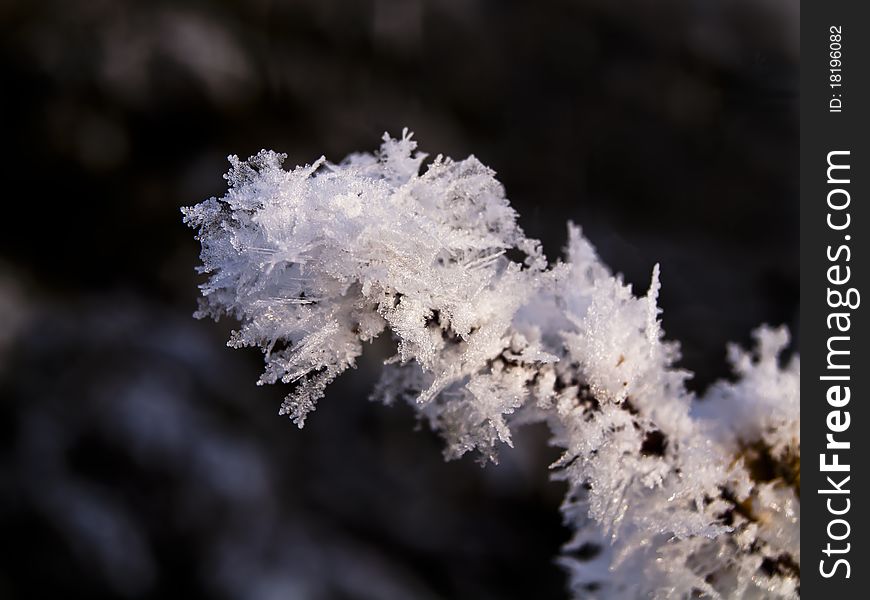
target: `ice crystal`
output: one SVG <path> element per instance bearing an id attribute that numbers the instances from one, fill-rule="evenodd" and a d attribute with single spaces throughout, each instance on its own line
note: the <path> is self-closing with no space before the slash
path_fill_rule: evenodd
<path id="1" fill-rule="evenodd" d="M 690 374 L 675 367 L 679 345 L 664 339 L 658 309 L 659 267 L 654 267 L 648 292 L 640 297 L 602 263 L 578 227 L 570 225 L 566 260 L 549 267 L 538 242 L 525 236 L 495 174 L 472 156 L 458 162 L 438 155 L 427 165 L 407 129 L 398 140 L 385 134 L 378 153 L 352 155 L 337 165 L 323 159 L 285 171 L 283 155 L 264 151 L 244 162 L 232 156 L 228 194 L 184 210 L 186 223 L 199 230 L 204 272 L 209 274 L 197 316 L 230 316 L 242 323 L 229 342 L 233 346 L 259 346 L 267 364 L 259 383 L 296 383 L 280 410 L 301 426 L 332 380 L 355 363 L 366 343 L 387 330 L 398 346 L 373 396 L 386 402 L 406 399 L 445 440 L 448 459 L 473 451 L 494 462 L 500 443 L 511 445 L 511 429 L 529 421 L 546 421 L 563 453 L 552 469 L 569 486 L 562 512 L 575 533 L 562 555 L 576 597 L 796 597 L 799 580 L 799 362 L 780 369 L 778 356 L 788 342 L 785 330 L 759 329 L 756 356 L 732 348 L 729 352 L 739 381 L 716 384 L 700 402 L 684 386 Z"/>

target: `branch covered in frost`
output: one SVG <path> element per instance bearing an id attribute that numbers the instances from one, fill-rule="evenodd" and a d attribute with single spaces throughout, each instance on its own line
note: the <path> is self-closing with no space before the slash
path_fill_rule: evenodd
<path id="1" fill-rule="evenodd" d="M 445 439 L 448 459 L 473 450 L 494 461 L 499 443 L 511 444 L 511 428 L 531 421 L 547 422 L 564 453 L 552 469 L 569 486 L 562 512 L 575 533 L 560 560 L 571 572 L 572 588 L 578 597 L 796 597 L 799 581 L 799 363 L 780 369 L 778 356 L 788 342 L 785 330 L 759 329 L 757 355 L 729 350 L 739 381 L 714 385 L 701 402 L 685 389 L 688 373 L 672 366 L 679 357 L 678 345 L 664 340 L 658 316 L 659 268 L 655 267 L 648 293 L 639 297 L 602 263 L 578 227 L 570 226 L 566 261 L 549 267 L 537 241 L 525 237 L 494 173 L 472 156 L 459 162 L 438 155 L 428 166 L 407 129 L 399 140 L 386 135 L 378 153 L 352 155 L 337 165 L 320 158 L 311 165 L 283 170 L 284 155 L 264 151 L 244 162 L 232 156 L 227 195 L 184 209 L 185 221 L 199 231 L 204 272 L 209 274 L 197 316 L 231 316 L 242 323 L 229 342 L 233 346 L 260 346 L 267 367 L 259 383 L 296 383 L 280 409 L 301 426 L 331 381 L 354 363 L 365 343 L 387 330 L 398 346 L 374 394 L 384 401 L 407 400 Z"/>

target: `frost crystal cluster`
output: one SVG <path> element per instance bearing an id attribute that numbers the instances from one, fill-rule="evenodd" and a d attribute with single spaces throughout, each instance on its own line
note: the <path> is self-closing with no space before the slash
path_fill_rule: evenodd
<path id="1" fill-rule="evenodd" d="M 407 400 L 445 440 L 448 459 L 473 451 L 494 462 L 499 444 L 511 445 L 511 429 L 528 422 L 546 422 L 563 455 L 551 468 L 568 487 L 562 513 L 575 534 L 559 559 L 566 567 L 577 598 L 797 598 L 799 593 L 799 364 L 796 358 L 783 369 L 779 357 L 789 338 L 785 329 L 760 328 L 754 353 L 729 349 L 737 381 L 717 383 L 699 400 L 685 388 L 689 373 L 673 367 L 679 356 L 678 344 L 663 340 L 658 308 L 659 270 L 655 267 L 647 294 L 638 296 L 603 264 L 578 227 L 570 225 L 566 261 L 549 265 L 537 241 L 525 237 L 493 171 L 471 156 L 459 162 L 439 155 L 427 165 L 407 129 L 399 140 L 386 135 L 377 154 L 353 154 L 337 165 L 321 158 L 310 165 L 283 170 L 284 155 L 264 151 L 244 162 L 231 156 L 227 195 L 184 209 L 185 221 L 199 232 L 204 272 L 210 274 L 197 316 L 230 316 L 242 323 L 229 342 L 233 347 L 258 346 L 265 354 L 266 369 L 259 382 L 296 384 L 280 409 L 301 427 L 328 384 L 360 357 L 364 343 L 387 331 L 398 347 L 374 393 L 383 401 Z"/>

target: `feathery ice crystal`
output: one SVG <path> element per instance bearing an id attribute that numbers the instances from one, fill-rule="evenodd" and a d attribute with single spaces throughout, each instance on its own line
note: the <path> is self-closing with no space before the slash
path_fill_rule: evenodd
<path id="1" fill-rule="evenodd" d="M 185 221 L 199 232 L 204 272 L 209 273 L 197 317 L 230 315 L 242 324 L 229 340 L 232 347 L 260 346 L 267 366 L 259 383 L 296 383 L 280 409 L 301 427 L 332 380 L 355 363 L 366 343 L 388 329 L 398 348 L 374 393 L 382 401 L 407 400 L 445 439 L 448 459 L 473 451 L 494 462 L 499 443 L 511 444 L 511 428 L 535 421 L 546 422 L 563 454 L 552 469 L 569 486 L 562 513 L 575 534 L 559 559 L 569 572 L 576 598 L 702 597 L 795 598 L 799 595 L 799 362 L 778 366 L 789 336 L 784 329 L 759 328 L 755 355 L 731 347 L 729 353 L 738 381 L 716 383 L 700 401 L 685 389 L 689 373 L 674 368 L 679 346 L 663 339 L 658 309 L 659 271 L 656 266 L 648 293 L 639 297 L 602 263 L 578 227 L 569 224 L 567 260 L 549 266 L 537 241 L 525 237 L 493 171 L 472 156 L 459 162 L 439 155 L 427 167 L 407 129 L 399 140 L 385 135 L 379 153 L 352 155 L 337 165 L 321 158 L 310 165 L 283 170 L 284 155 L 263 151 L 245 162 L 231 156 L 227 195 L 184 209 Z"/>

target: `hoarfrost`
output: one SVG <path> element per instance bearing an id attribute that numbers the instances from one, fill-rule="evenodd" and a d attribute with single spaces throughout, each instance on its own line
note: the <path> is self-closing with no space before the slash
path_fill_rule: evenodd
<path id="1" fill-rule="evenodd" d="M 285 171 L 285 155 L 264 151 L 244 162 L 231 156 L 228 194 L 183 210 L 186 223 L 199 231 L 205 282 L 198 316 L 230 316 L 242 323 L 228 344 L 260 347 L 267 365 L 259 383 L 295 383 L 280 410 L 301 427 L 330 382 L 356 362 L 366 343 L 388 330 L 398 347 L 373 395 L 384 401 L 407 400 L 445 438 L 447 459 L 477 450 L 482 459 L 496 461 L 499 444 L 511 445 L 511 429 L 527 422 L 546 421 L 563 453 L 552 469 L 569 486 L 562 512 L 575 533 L 561 557 L 576 597 L 619 598 L 652 597 L 797 597 L 799 581 L 799 361 L 780 369 L 778 356 L 789 341 L 785 329 L 759 328 L 755 355 L 730 347 L 729 356 L 739 381 L 717 383 L 700 402 L 684 386 L 691 374 L 675 367 L 679 346 L 663 338 L 658 305 L 660 269 L 656 265 L 647 294 L 638 296 L 603 264 L 579 228 L 570 223 L 566 261 L 549 266 L 538 241 L 525 237 L 494 173 L 472 156 L 458 162 L 438 155 L 427 166 L 407 128 L 397 140 L 385 134 L 378 153 L 352 155 L 337 165 L 324 159 Z"/>

